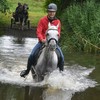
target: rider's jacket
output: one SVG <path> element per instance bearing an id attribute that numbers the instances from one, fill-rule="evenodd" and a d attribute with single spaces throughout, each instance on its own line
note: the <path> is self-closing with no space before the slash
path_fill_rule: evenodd
<path id="1" fill-rule="evenodd" d="M 47 28 L 48 30 L 48 23 L 50 22 L 51 25 L 53 25 L 57 26 L 59 24 L 58 28 L 59 36 L 60 38 L 61 25 L 61 24 L 60 20 L 56 18 L 51 21 L 49 19 L 47 16 L 43 16 L 45 17 L 41 18 L 38 24 L 37 28 L 37 32 L 36 32 L 38 39 L 40 42 L 47 37 L 45 35 Z"/>

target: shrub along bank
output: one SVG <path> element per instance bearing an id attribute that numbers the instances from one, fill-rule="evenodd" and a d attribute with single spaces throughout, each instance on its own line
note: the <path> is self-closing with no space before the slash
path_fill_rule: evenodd
<path id="1" fill-rule="evenodd" d="M 62 23 L 63 24 L 62 31 L 62 36 L 61 43 L 64 51 L 74 51 L 93 53 L 100 53 L 100 5 L 99 3 L 95 3 L 95 0 L 89 0 L 91 1 L 87 0 L 89 1 L 83 3 L 82 5 L 78 4 L 72 4 L 71 6 L 67 7 L 67 8 L 61 17 Z"/>

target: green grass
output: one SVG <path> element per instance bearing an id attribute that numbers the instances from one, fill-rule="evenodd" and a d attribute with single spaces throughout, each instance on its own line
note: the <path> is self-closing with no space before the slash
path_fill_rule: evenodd
<path id="1" fill-rule="evenodd" d="M 43 8 L 44 4 L 44 0 L 39 0 L 41 1 L 35 0 L 22 0 L 20 1 L 22 4 L 27 3 L 29 7 L 29 17 L 31 24 L 31 26 L 35 26 L 36 27 L 39 20 L 42 16 L 46 15 L 45 11 L 44 10 L 44 6 Z M 10 13 L 5 14 L 7 15 L 0 13 L 0 24 L 2 24 L 6 26 L 10 25 L 11 15 L 12 17 L 12 12 L 14 12 L 16 8 L 19 1 L 20 0 L 6 0 L 9 2 L 10 8 Z"/>

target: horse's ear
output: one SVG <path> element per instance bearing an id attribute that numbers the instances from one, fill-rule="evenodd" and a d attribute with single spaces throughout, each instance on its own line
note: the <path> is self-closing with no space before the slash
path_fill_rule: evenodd
<path id="1" fill-rule="evenodd" d="M 48 26 L 49 29 L 51 25 L 49 21 Z"/>
<path id="2" fill-rule="evenodd" d="M 56 27 L 58 28 L 60 24 L 58 23 Z"/>

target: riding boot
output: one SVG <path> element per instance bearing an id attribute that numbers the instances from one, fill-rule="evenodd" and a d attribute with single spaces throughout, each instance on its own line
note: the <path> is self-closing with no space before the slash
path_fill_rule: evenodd
<path id="1" fill-rule="evenodd" d="M 63 71 L 64 69 L 64 62 L 62 57 L 61 54 L 58 49 L 56 49 L 56 53 L 58 57 L 58 64 L 57 65 L 60 71 Z"/>
<path id="2" fill-rule="evenodd" d="M 64 62 L 62 62 L 61 58 L 60 61 L 58 63 L 59 70 L 62 71 L 64 70 Z"/>
<path id="3" fill-rule="evenodd" d="M 42 44 L 40 43 L 38 43 L 35 48 L 35 51 L 33 48 L 33 51 L 30 55 L 28 59 L 27 68 L 27 69 L 22 71 L 20 74 L 21 77 L 25 77 L 27 74 L 28 76 L 28 74 L 30 71 L 32 66 L 35 66 L 37 63 L 38 58 L 42 47 Z"/>
<path id="4" fill-rule="evenodd" d="M 41 50 L 37 49 L 39 50 L 35 51 L 34 55 L 30 55 L 28 59 L 27 68 L 27 69 L 22 71 L 20 74 L 21 77 L 24 77 L 29 74 L 30 71 L 32 66 L 35 66 L 37 64 L 37 60 L 39 55 L 39 51 Z"/>
<path id="5" fill-rule="evenodd" d="M 29 71 L 28 70 L 24 70 L 22 72 L 21 70 L 20 76 L 22 77 L 26 77 L 24 76 L 28 75 Z"/>
<path id="6" fill-rule="evenodd" d="M 29 74 L 29 73 L 31 69 L 32 64 L 29 57 L 27 65 L 27 69 L 22 71 L 20 74 L 21 77 L 24 77 Z"/>

